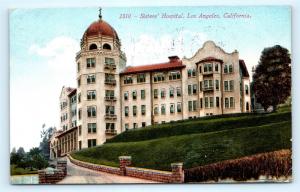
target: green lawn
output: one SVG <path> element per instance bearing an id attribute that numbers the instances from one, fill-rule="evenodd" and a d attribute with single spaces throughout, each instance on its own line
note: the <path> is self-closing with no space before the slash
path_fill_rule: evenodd
<path id="1" fill-rule="evenodd" d="M 184 162 L 184 168 L 189 168 L 208 164 L 230 159 L 234 159 L 259 153 L 291 148 L 291 112 L 285 109 L 284 111 L 270 114 L 243 115 L 231 117 L 200 119 L 185 121 L 178 123 L 173 123 L 149 128 L 130 131 L 121 134 L 109 143 L 97 147 L 86 149 L 73 153 L 72 156 L 76 159 L 93 163 L 114 166 L 118 166 L 118 156 L 125 155 L 130 155 L 134 166 L 148 168 L 163 170 L 170 170 L 170 164 L 174 162 Z"/>
<path id="2" fill-rule="evenodd" d="M 38 172 L 38 170 L 34 169 L 35 170 L 31 170 L 27 168 L 26 169 L 18 167 L 15 166 L 17 165 L 11 165 L 10 168 L 11 175 L 18 175 L 33 174 L 37 174 Z"/>

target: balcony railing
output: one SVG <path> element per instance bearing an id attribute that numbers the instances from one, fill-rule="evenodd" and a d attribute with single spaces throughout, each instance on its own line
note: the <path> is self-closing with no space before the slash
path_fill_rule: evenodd
<path id="1" fill-rule="evenodd" d="M 208 71 L 201 73 L 205 76 L 208 75 L 213 75 L 213 71 Z"/>
<path id="2" fill-rule="evenodd" d="M 114 64 L 109 64 L 105 63 L 104 68 L 107 69 L 113 70 L 116 69 L 116 65 Z"/>
<path id="3" fill-rule="evenodd" d="M 213 86 L 209 87 L 205 87 L 204 86 L 203 91 L 213 91 L 214 87 L 213 89 Z"/>
<path id="4" fill-rule="evenodd" d="M 105 79 L 105 84 L 110 85 L 116 85 L 116 80 L 109 79 Z"/>
<path id="5" fill-rule="evenodd" d="M 113 120 L 117 119 L 117 116 L 114 114 L 105 114 L 105 119 Z"/>
<path id="6" fill-rule="evenodd" d="M 105 101 L 116 101 L 117 100 L 116 97 L 112 96 L 105 96 Z"/>
<path id="7" fill-rule="evenodd" d="M 106 135 L 117 135 L 117 130 L 111 129 L 106 129 L 105 132 Z"/>

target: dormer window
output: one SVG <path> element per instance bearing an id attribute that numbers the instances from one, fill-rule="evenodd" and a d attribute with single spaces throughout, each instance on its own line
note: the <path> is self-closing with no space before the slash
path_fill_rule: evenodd
<path id="1" fill-rule="evenodd" d="M 92 44 L 89 46 L 89 50 L 93 50 L 97 49 L 97 45 L 96 44 Z"/>
<path id="2" fill-rule="evenodd" d="M 109 44 L 105 43 L 103 46 L 103 49 L 111 50 L 111 46 Z"/>

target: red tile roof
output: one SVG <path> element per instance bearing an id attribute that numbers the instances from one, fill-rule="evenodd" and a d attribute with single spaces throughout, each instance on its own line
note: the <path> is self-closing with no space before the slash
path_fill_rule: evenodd
<path id="1" fill-rule="evenodd" d="M 214 61 L 218 62 L 223 63 L 223 60 L 215 58 L 216 57 L 207 57 L 203 59 L 197 63 L 196 64 L 202 63 L 205 62 L 209 62 Z"/>
<path id="2" fill-rule="evenodd" d="M 106 22 L 104 20 L 100 19 L 101 20 L 96 21 L 91 24 L 90 25 L 86 30 L 82 38 L 87 37 L 100 35 L 107 36 L 114 38 L 119 39 L 117 34 L 114 28 Z"/>
<path id="3" fill-rule="evenodd" d="M 172 58 L 171 61 L 163 63 L 153 64 L 137 66 L 130 66 L 126 68 L 125 69 L 121 74 L 132 74 L 145 72 L 160 71 L 171 70 L 176 69 L 180 69 L 185 67 L 185 65 L 183 65 L 181 60 Z"/>
<path id="4" fill-rule="evenodd" d="M 245 63 L 244 60 L 239 60 L 239 64 L 243 77 L 249 77 L 249 74 Z"/>

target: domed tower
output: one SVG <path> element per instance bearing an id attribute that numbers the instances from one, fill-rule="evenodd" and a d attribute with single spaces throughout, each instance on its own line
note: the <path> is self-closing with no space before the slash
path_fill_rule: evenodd
<path id="1" fill-rule="evenodd" d="M 77 107 L 78 125 L 78 145 L 79 149 L 102 144 L 107 139 L 121 132 L 121 126 L 120 93 L 119 73 L 126 67 L 126 58 L 124 53 L 120 50 L 121 44 L 118 35 L 114 28 L 102 19 L 101 10 L 100 8 L 99 19 L 91 24 L 85 31 L 81 40 L 81 50 L 76 54 L 77 72 L 77 95 L 78 103 Z"/>

